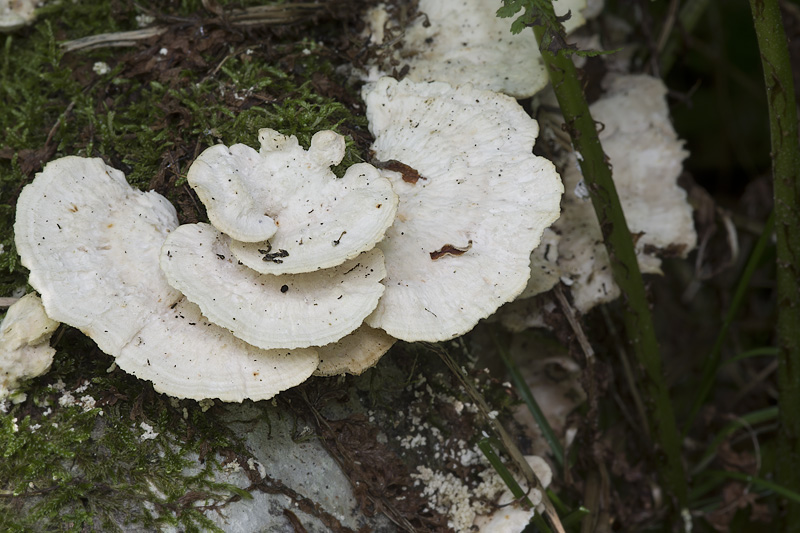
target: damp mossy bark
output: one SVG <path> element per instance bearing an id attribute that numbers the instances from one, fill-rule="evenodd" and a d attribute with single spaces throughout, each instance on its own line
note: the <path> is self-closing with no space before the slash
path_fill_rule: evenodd
<path id="1" fill-rule="evenodd" d="M 0 296 L 19 295 L 30 290 L 14 247 L 13 225 L 17 195 L 47 161 L 66 155 L 98 157 L 126 172 L 130 183 L 142 189 L 155 188 L 175 203 L 182 221 L 204 220 L 205 213 L 193 202 L 184 181 L 188 165 L 199 152 L 212 144 L 252 143 L 259 128 L 269 127 L 294 136 L 307 147 L 314 132 L 333 128 L 347 137 L 347 152 L 340 169 L 363 160 L 363 150 L 353 138 L 366 137 L 366 119 L 354 112 L 357 96 L 333 97 L 318 89 L 336 77 L 333 53 L 323 43 L 303 37 L 303 32 L 284 29 L 263 39 L 269 29 L 240 30 L 202 23 L 211 16 L 198 1 L 134 4 L 105 1 L 88 3 L 56 2 L 42 9 L 34 25 L 0 38 L 0 195 Z M 151 386 L 118 370 L 106 371 L 114 362 L 78 332 L 63 326 L 52 342 L 58 351 L 50 374 L 27 385 L 27 399 L 18 404 L 4 403 L 0 421 L 0 530 L 17 531 L 58 527 L 68 530 L 150 528 L 172 525 L 188 531 L 217 529 L 197 505 L 220 506 L 249 495 L 235 486 L 216 482 L 214 473 L 222 467 L 221 457 L 247 454 L 235 436 L 194 401 L 174 401 L 153 392 Z M 175 28 L 165 36 L 131 48 L 110 48 L 64 53 L 59 43 L 91 35 L 137 29 L 136 16 L 156 13 Z M 131 524 L 117 522 L 124 514 Z"/>

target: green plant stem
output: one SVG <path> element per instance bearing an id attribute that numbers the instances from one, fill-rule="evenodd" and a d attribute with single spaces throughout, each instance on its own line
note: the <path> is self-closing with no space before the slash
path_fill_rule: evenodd
<path id="1" fill-rule="evenodd" d="M 779 370 L 778 374 L 780 427 L 778 437 L 777 478 L 786 489 L 800 493 L 800 418 L 797 414 L 797 408 L 800 403 L 800 308 L 800 200 L 800 147 L 798 143 L 798 125 L 791 65 L 786 37 L 777 0 L 749 0 L 762 61 L 770 121 L 771 150 L 776 224 L 777 278 L 777 330 Z M 800 501 L 789 500 L 784 531 L 800 531 Z"/>
<path id="2" fill-rule="evenodd" d="M 771 241 L 775 219 L 773 210 L 755 246 L 739 279 L 732 299 L 713 347 L 705 359 L 703 374 L 700 389 L 684 425 L 683 432 L 684 436 L 688 433 L 699 411 L 705 402 L 715 382 L 716 376 L 720 366 L 721 352 L 728 335 L 729 330 L 743 302 L 751 279 L 762 258 L 764 253 Z"/>
<path id="3" fill-rule="evenodd" d="M 612 177 L 611 171 L 604 153 L 575 68 L 566 50 L 557 44 L 565 41 L 560 26 L 546 21 L 556 21 L 551 1 L 536 3 L 536 7 L 547 9 L 532 25 L 570 136 L 600 224 L 615 280 L 621 289 L 625 331 L 632 350 L 644 371 L 643 387 L 648 401 L 649 413 L 648 420 L 652 435 L 663 457 L 656 461 L 662 480 L 680 508 L 684 508 L 687 500 L 687 485 L 680 454 L 679 432 L 663 375 L 659 348 L 633 243 Z"/>
<path id="4" fill-rule="evenodd" d="M 579 508 L 565 517 L 562 521 L 565 528 L 567 528 L 578 525 L 590 512 L 589 510 L 584 507 L 579 507 Z"/>
<path id="5" fill-rule="evenodd" d="M 721 366 L 729 365 L 745 359 L 756 357 L 776 357 L 779 352 L 777 348 L 773 347 L 764 347 L 760 348 L 757 348 L 743 352 L 725 361 Z"/>
<path id="6" fill-rule="evenodd" d="M 709 474 L 727 478 L 730 478 L 749 483 L 760 488 L 771 490 L 780 495 L 786 498 L 793 503 L 800 505 L 800 493 L 799 493 L 784 486 L 759 477 L 746 474 L 740 472 L 726 471 L 709 471 Z"/>

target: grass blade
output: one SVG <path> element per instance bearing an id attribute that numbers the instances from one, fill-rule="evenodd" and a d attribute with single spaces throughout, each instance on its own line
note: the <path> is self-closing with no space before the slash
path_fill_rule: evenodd
<path id="1" fill-rule="evenodd" d="M 543 436 L 547 442 L 556 461 L 560 467 L 564 467 L 564 451 L 560 441 L 550 425 L 515 363 L 506 348 L 502 346 L 496 335 L 492 334 L 493 341 L 506 366 L 512 381 L 516 388 L 518 393 L 529 409 L 541 431 Z"/>

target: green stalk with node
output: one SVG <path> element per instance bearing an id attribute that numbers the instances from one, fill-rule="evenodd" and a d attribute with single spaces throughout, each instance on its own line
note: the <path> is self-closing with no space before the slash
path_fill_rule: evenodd
<path id="1" fill-rule="evenodd" d="M 577 72 L 570 58 L 571 54 L 590 55 L 595 53 L 579 52 L 566 42 L 563 29 L 553 10 L 552 0 L 504 0 L 504 6 L 496 13 L 501 17 L 511 17 L 524 10 L 511 26 L 512 34 L 532 26 L 553 87 L 585 181 L 590 193 L 611 262 L 614 278 L 622 293 L 622 309 L 627 339 L 644 373 L 642 384 L 649 408 L 648 419 L 652 435 L 661 457 L 654 460 L 668 492 L 674 496 L 676 505 L 683 510 L 687 501 L 687 485 L 683 466 L 681 462 L 679 434 L 663 373 L 659 348 L 631 235 L 626 222 L 607 159 L 599 140 L 595 122 L 590 114 Z"/>
<path id="2" fill-rule="evenodd" d="M 800 492 L 800 418 L 797 414 L 797 407 L 800 403 L 800 281 L 797 269 L 800 264 L 800 145 L 798 141 L 798 123 L 791 65 L 786 36 L 781 19 L 781 14 L 777 0 L 749 0 L 761 56 L 769 112 L 774 199 L 777 261 L 777 320 L 779 407 L 778 459 L 776 464 L 777 478 L 788 491 Z M 788 498 L 788 513 L 784 518 L 784 531 L 800 531 L 800 501 Z"/>

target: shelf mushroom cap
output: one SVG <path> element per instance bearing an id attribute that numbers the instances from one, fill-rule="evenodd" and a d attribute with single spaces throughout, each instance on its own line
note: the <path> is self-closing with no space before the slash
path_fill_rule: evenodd
<path id="1" fill-rule="evenodd" d="M 413 81 L 444 81 L 454 85 L 472 84 L 476 87 L 500 92 L 520 98 L 531 97 L 548 83 L 548 78 L 535 36 L 531 30 L 515 35 L 510 32 L 513 19 L 496 17 L 496 13 L 499 3 L 482 0 L 419 0 L 418 11 L 425 14 L 416 18 L 405 31 L 401 41 L 402 45 L 392 59 L 408 66 L 407 78 Z M 582 12 L 587 6 L 586 0 L 559 0 L 553 4 L 557 16 L 572 15 L 564 23 L 567 33 L 586 22 Z M 368 12 L 366 19 L 373 41 L 383 45 L 386 24 L 389 18 L 384 6 L 379 5 Z"/>
<path id="2" fill-rule="evenodd" d="M 60 324 L 47 316 L 40 299 L 35 293 L 29 293 L 10 306 L 0 326 L 0 399 L 7 397 L 19 386 L 21 381 L 45 374 L 50 368 L 56 351 L 47 342 Z"/>
<path id="3" fill-rule="evenodd" d="M 251 183 L 260 177 L 253 175 L 260 161 L 259 153 L 244 144 L 237 144 L 229 147 L 222 145 L 215 145 L 203 151 L 190 167 L 187 176 L 187 180 L 205 206 L 210 221 L 215 227 L 236 239 L 251 242 L 265 241 L 274 235 L 277 230 L 277 225 L 257 199 L 253 197 Z"/>
<path id="4" fill-rule="evenodd" d="M 265 349 L 283 349 L 325 345 L 338 340 L 354 331 L 375 308 L 384 289 L 380 282 L 386 274 L 382 252 L 374 249 L 333 268 L 308 273 L 276 276 L 258 273 L 240 264 L 230 253 L 229 238 L 210 225 L 201 223 L 179 227 L 165 240 L 160 257 L 161 267 L 170 284 L 199 306 L 205 316 L 246 342 Z"/>
<path id="5" fill-rule="evenodd" d="M 695 247 L 697 239 L 687 193 L 676 183 L 682 169 L 682 161 L 688 155 L 671 124 L 666 99 L 666 87 L 660 79 L 642 75 L 611 75 L 604 80 L 605 94 L 590 107 L 593 117 L 606 126 L 599 136 L 613 169 L 613 177 L 629 229 L 636 236 L 636 254 L 642 273 L 661 273 L 658 254 L 666 250 L 672 255 L 684 257 Z M 563 216 L 552 226 L 560 235 L 558 250 L 558 267 L 572 281 L 570 287 L 575 305 L 582 313 L 598 304 L 611 301 L 619 296 L 619 289 L 614 281 L 608 257 L 590 198 L 582 190 L 582 176 L 574 155 L 563 172 L 565 189 Z"/>
<path id="6" fill-rule="evenodd" d="M 35 10 L 37 5 L 37 0 L 0 0 L 0 33 L 9 32 L 13 31 L 31 23 L 35 20 L 36 16 Z"/>
<path id="7" fill-rule="evenodd" d="M 130 187 L 121 172 L 105 165 L 102 160 L 69 156 L 50 162 L 20 194 L 15 225 L 15 242 L 23 265 L 30 270 L 29 282 L 40 294 L 49 317 L 80 329 L 97 343 L 99 348 L 115 358 L 119 367 L 153 383 L 156 390 L 177 397 L 197 399 L 216 398 L 226 401 L 266 399 L 305 380 L 318 366 L 318 355 L 314 350 L 268 351 L 252 347 L 232 336 L 228 331 L 204 320 L 197 309 L 166 282 L 157 260 L 165 237 L 178 225 L 175 210 L 166 199 L 154 192 L 143 193 Z"/>
<path id="8" fill-rule="evenodd" d="M 357 330 L 338 341 L 318 348 L 320 363 L 314 375 L 319 376 L 328 376 L 339 375 L 347 373 L 359 375 L 376 364 L 383 355 L 393 346 L 397 339 L 390 336 L 381 330 L 362 325 Z"/>
<path id="9" fill-rule="evenodd" d="M 372 165 L 363 163 L 350 166 L 342 178 L 337 178 L 330 167 L 341 162 L 345 148 L 344 138 L 333 131 L 320 131 L 313 136 L 309 150 L 302 149 L 295 136 L 285 136 L 272 129 L 261 129 L 259 133 L 260 153 L 245 145 L 215 146 L 203 152 L 192 165 L 188 174 L 189 182 L 207 207 L 210 221 L 218 230 L 232 237 L 231 251 L 244 265 L 264 274 L 305 273 L 336 266 L 374 247 L 394 220 L 398 200 L 389 183 Z"/>
<path id="10" fill-rule="evenodd" d="M 540 241 L 543 232 L 559 215 L 559 203 L 563 187 L 553 164 L 531 153 L 539 127 L 512 98 L 467 86 L 455 89 L 445 83 L 415 83 L 384 78 L 364 90 L 367 114 L 375 140 L 372 148 L 378 160 L 400 163 L 392 166 L 401 172 L 387 172 L 400 199 L 395 222 L 378 246 L 384 252 L 387 267 L 386 290 L 375 312 L 367 320 L 368 325 L 383 329 L 392 336 L 407 341 L 442 341 L 464 334 L 506 302 L 513 300 L 525 287 L 530 273 L 530 254 Z"/>

